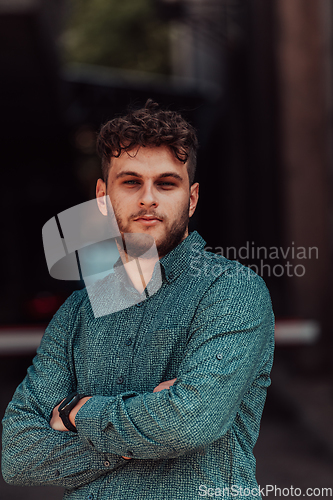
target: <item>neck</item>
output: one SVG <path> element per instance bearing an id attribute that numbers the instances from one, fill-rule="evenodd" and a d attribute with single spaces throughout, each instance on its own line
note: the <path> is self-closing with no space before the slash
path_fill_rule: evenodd
<path id="1" fill-rule="evenodd" d="M 142 293 L 151 279 L 154 269 L 156 262 L 159 260 L 157 255 L 155 256 L 148 257 L 144 255 L 142 256 L 134 257 L 128 254 L 124 248 L 117 241 L 117 245 L 120 256 L 127 274 L 133 285 L 140 293 Z"/>

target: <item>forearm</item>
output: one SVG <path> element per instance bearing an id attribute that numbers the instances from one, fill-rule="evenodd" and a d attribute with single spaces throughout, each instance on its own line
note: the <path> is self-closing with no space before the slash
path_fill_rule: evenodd
<path id="1" fill-rule="evenodd" d="M 82 439 L 90 439 L 98 450 L 103 453 L 109 452 L 137 459 L 156 459 L 177 457 L 216 439 L 217 435 L 211 425 L 207 428 L 206 424 L 202 425 L 200 418 L 204 402 L 193 403 L 193 411 L 189 410 L 187 398 L 186 408 L 182 406 L 181 398 L 175 390 L 171 388 L 172 394 L 167 391 L 157 394 L 134 395 L 130 398 L 126 395 L 111 398 L 99 396 L 94 397 L 81 409 L 76 418 L 76 426 Z M 210 436 L 206 431 L 210 430 Z"/>
<path id="2" fill-rule="evenodd" d="M 90 439 L 98 450 L 105 453 L 109 452 L 139 459 L 160 459 L 177 457 L 203 447 L 217 440 L 225 434 L 231 426 L 238 410 L 242 397 L 248 386 L 244 383 L 242 392 L 235 393 L 225 377 L 213 376 L 198 372 L 179 379 L 176 385 L 169 390 L 156 394 L 125 394 L 111 398 L 99 396 L 92 397 L 81 409 L 76 416 L 76 426 L 82 439 Z"/>
<path id="3" fill-rule="evenodd" d="M 28 411 L 19 404 L 15 399 L 9 406 L 3 420 L 2 466 L 2 472 L 6 483 L 18 485 L 51 485 L 64 487 L 69 489 L 78 487 L 94 480 L 106 472 L 105 461 L 110 462 L 108 469 L 112 469 L 122 459 L 118 456 L 98 452 L 91 444 L 79 438 L 77 434 L 70 432 L 60 432 L 52 429 L 47 421 L 41 416 Z"/>

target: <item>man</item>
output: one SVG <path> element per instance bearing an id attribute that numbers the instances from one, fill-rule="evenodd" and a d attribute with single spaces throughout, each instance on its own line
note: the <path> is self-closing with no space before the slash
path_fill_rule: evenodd
<path id="1" fill-rule="evenodd" d="M 193 128 L 177 113 L 161 110 L 150 99 L 144 108 L 113 120 L 102 127 L 98 140 L 98 150 L 102 158 L 103 179 L 98 181 L 96 191 L 99 208 L 107 216 L 104 200 L 108 195 L 123 239 L 117 242 L 121 258 L 110 275 L 101 282 L 112 283 L 119 294 L 126 289 L 133 299 L 133 305 L 96 318 L 86 290 L 75 292 L 57 312 L 46 331 L 26 378 L 16 391 L 3 419 L 3 476 L 8 483 L 20 485 L 58 485 L 66 488 L 64 499 L 114 500 L 133 499 L 173 499 L 190 500 L 205 496 L 261 497 L 255 477 L 254 445 L 256 441 L 272 364 L 274 321 L 269 294 L 263 280 L 250 270 L 223 257 L 205 252 L 204 241 L 196 231 L 188 235 L 188 222 L 195 210 L 198 199 L 198 184 L 194 182 L 197 141 Z M 149 258 L 139 274 L 131 264 L 137 257 L 126 248 L 126 234 L 135 237 L 154 238 L 160 260 L 152 266 Z M 149 295 L 146 290 L 157 278 L 159 268 L 162 276 L 160 285 Z M 95 291 L 105 289 L 97 282 Z"/>

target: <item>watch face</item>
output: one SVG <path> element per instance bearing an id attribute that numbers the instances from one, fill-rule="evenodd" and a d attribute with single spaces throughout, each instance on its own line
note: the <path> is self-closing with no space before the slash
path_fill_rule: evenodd
<path id="1" fill-rule="evenodd" d="M 66 407 L 69 406 L 76 400 L 77 396 L 78 395 L 74 395 L 70 400 L 70 401 L 67 402 Z"/>
<path id="2" fill-rule="evenodd" d="M 60 406 L 59 409 L 59 413 L 65 413 L 73 408 L 78 401 L 79 399 L 77 392 L 70 394 Z"/>
<path id="3" fill-rule="evenodd" d="M 80 396 L 75 392 L 74 392 L 67 397 L 59 407 L 58 409 L 60 418 L 67 429 L 73 432 L 77 432 L 76 427 L 71 423 L 69 419 L 69 415 L 71 411 L 75 406 L 80 399 Z"/>

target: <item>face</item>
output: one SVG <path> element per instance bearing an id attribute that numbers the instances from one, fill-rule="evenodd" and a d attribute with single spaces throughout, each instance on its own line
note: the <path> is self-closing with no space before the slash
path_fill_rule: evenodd
<path id="1" fill-rule="evenodd" d="M 112 166 L 110 167 L 107 186 L 100 178 L 97 183 L 96 192 L 97 197 L 109 195 L 118 225 L 121 233 L 141 233 L 148 234 L 154 238 L 160 258 L 165 255 L 187 237 L 189 219 L 194 213 L 198 199 L 198 182 L 189 187 L 189 179 L 186 165 L 176 159 L 172 153 L 167 147 L 142 147 L 133 150 L 128 153 L 123 152 L 119 158 L 112 158 Z"/>

